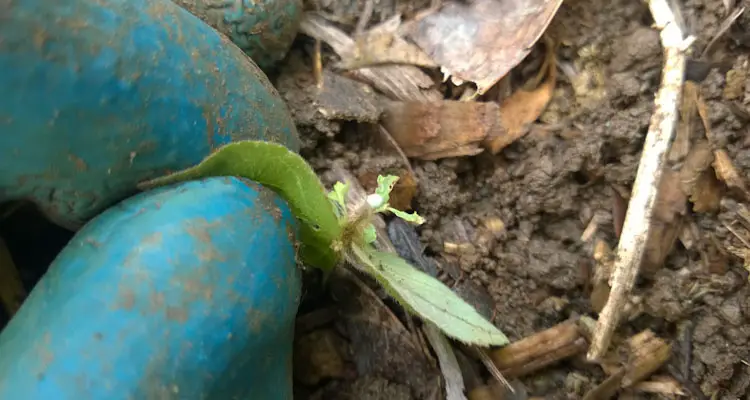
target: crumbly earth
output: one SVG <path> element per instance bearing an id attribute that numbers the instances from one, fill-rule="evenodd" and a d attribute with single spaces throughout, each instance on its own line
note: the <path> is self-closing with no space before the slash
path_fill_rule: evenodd
<path id="1" fill-rule="evenodd" d="M 428 222 L 414 232 L 390 225 L 388 231 L 399 252 L 427 273 L 435 273 L 515 341 L 577 315 L 597 316 L 591 300 L 595 241 L 616 247 L 618 222 L 632 186 L 661 74 L 661 47 L 645 2 L 628 0 L 599 1 L 595 0 L 565 0 L 547 32 L 560 43 L 558 55 L 561 74 L 551 104 L 530 132 L 498 154 L 427 161 L 411 161 L 418 187 L 412 205 Z M 721 200 L 715 212 L 706 212 L 688 208 L 681 222 L 685 228 L 661 267 L 645 270 L 633 291 L 636 313 L 618 329 L 617 341 L 648 328 L 674 345 L 670 362 L 655 374 L 674 377 L 691 398 L 731 400 L 750 397 L 750 284 L 740 256 L 744 245 L 728 227 L 749 241 L 750 223 L 743 224 L 741 215 L 750 198 L 721 184 Z M 313 277 L 306 283 L 295 343 L 295 399 L 388 400 L 443 399 L 439 369 L 422 336 L 413 334 L 418 322 L 406 317 L 386 295 L 346 276 L 334 276 L 327 292 Z M 369 88 L 327 72 L 322 93 L 312 74 L 312 41 L 301 36 L 273 79 L 291 109 L 303 139 L 302 153 L 330 186 L 336 179 L 336 168 L 347 170 L 367 187 L 378 174 L 404 172 L 403 160 L 374 127 L 383 97 Z M 701 61 L 697 61 L 726 18 L 728 0 L 681 0 L 684 25 L 697 38 L 687 76 L 699 82 L 714 145 L 725 151 L 742 179 L 750 174 L 750 86 L 746 85 L 750 69 L 750 14 L 744 13 Z M 575 358 L 520 379 L 527 395 L 550 399 L 578 399 L 606 378 L 600 367 Z M 0 230 L 10 248 L 19 250 L 18 265 L 48 266 L 55 252 L 40 254 L 34 246 L 42 242 L 59 249 L 69 235 L 46 226 L 37 230 L 24 208 Z M 352 32 L 367 0 L 317 0 L 317 9 Z M 430 5 L 430 1 L 372 0 L 374 24 L 400 11 L 407 19 Z M 45 270 L 28 268 L 21 271 L 23 281 L 30 287 Z M 595 215 L 599 226 L 589 242 L 580 239 Z M 668 398 L 634 391 L 620 396 L 631 399 Z M 699 121 L 694 122 L 693 142 L 705 136 Z M 539 52 L 533 52 L 523 64 L 539 66 Z M 324 48 L 324 62 L 336 59 Z M 49 237 L 36 237 L 35 231 L 50 231 Z M 8 224 L 23 227 L 6 233 Z M 679 159 L 670 167 L 680 169 Z"/>
<path id="2" fill-rule="evenodd" d="M 449 279 L 467 279 L 487 291 L 497 326 L 515 341 L 576 315 L 597 316 L 590 303 L 594 240 L 602 240 L 614 249 L 617 243 L 618 197 L 629 195 L 648 126 L 661 73 L 661 47 L 645 2 L 616 0 L 603 5 L 595 0 L 565 0 L 548 31 L 562 44 L 558 54 L 563 73 L 550 106 L 530 133 L 498 154 L 423 162 L 411 160 L 419 186 L 412 206 L 429 221 L 417 230 L 426 255 L 433 258 Z M 725 226 L 739 220 L 737 209 L 750 200 L 726 190 L 717 213 L 687 212 L 682 222 L 694 226 L 695 241 L 677 240 L 663 267 L 643 275 L 634 291 L 641 311 L 618 330 L 623 338 L 647 328 L 673 343 L 673 359 L 658 374 L 675 376 L 692 398 L 738 399 L 750 394 L 750 290 L 742 260 L 725 249 L 743 247 Z M 715 145 L 725 149 L 743 178 L 750 172 L 750 140 L 748 134 L 750 93 L 745 77 L 750 67 L 745 51 L 749 41 L 750 15 L 744 14 L 707 57 L 717 69 L 702 68 L 706 63 L 690 63 L 688 77 L 700 79 Z M 324 178 L 334 164 L 348 169 L 356 176 L 381 173 L 403 165 L 400 157 L 389 146 L 376 145 L 378 133 L 369 126 L 337 122 L 334 127 L 322 115 L 312 118 L 304 100 L 305 84 L 289 84 L 278 86 L 287 99 L 299 99 L 292 109 L 300 120 L 306 146 L 303 152 Z M 554 399 L 577 399 L 604 379 L 600 368 L 573 359 L 523 379 L 528 395 Z M 317 392 L 308 386 L 311 398 L 326 398 L 337 387 L 336 398 L 418 398 L 419 391 L 381 376 L 334 379 Z M 696 37 L 695 60 L 717 32 L 726 15 L 724 0 L 690 0 L 682 2 L 682 16 L 689 32 Z M 324 1 L 325 11 L 352 27 L 364 2 Z M 311 43 L 302 38 L 287 62 L 299 64 L 297 69 L 282 71 L 280 81 L 299 72 L 300 57 L 309 70 Z M 504 232 L 487 240 L 478 240 L 489 220 L 504 223 Z M 581 236 L 594 215 L 601 219 L 593 241 L 581 242 Z M 374 2 L 377 18 L 382 19 L 395 7 L 393 2 Z M 448 255 L 444 243 L 473 243 Z M 634 392 L 630 398 L 665 398 Z M 357 354 L 347 356 L 356 363 Z"/>

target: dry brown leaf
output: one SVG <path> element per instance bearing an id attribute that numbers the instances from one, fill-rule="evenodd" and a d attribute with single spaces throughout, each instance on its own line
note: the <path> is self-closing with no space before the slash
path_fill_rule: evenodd
<path id="1" fill-rule="evenodd" d="M 623 226 L 628 205 L 627 201 L 623 197 L 618 190 L 613 187 L 612 190 L 612 219 L 613 227 L 615 232 L 616 238 L 620 239 L 619 238 L 621 234 Z"/>
<path id="2" fill-rule="evenodd" d="M 352 374 L 348 370 L 340 350 L 346 347 L 346 341 L 330 328 L 313 331 L 295 340 L 293 358 L 294 378 L 307 385 L 317 385 L 321 380 L 333 378 L 338 380 Z"/>
<path id="3" fill-rule="evenodd" d="M 443 98 L 442 94 L 435 88 L 433 80 L 424 72 L 417 67 L 408 65 L 384 65 L 368 68 L 362 68 L 349 71 L 349 75 L 358 80 L 364 81 L 393 99 L 405 101 L 435 101 Z M 342 58 L 356 46 L 354 40 L 321 16 L 314 13 L 305 13 L 300 26 L 300 31 L 305 34 L 328 44 Z"/>
<path id="4" fill-rule="evenodd" d="M 649 382 L 640 382 L 632 386 L 634 389 L 641 392 L 659 394 L 666 396 L 682 396 L 684 397 L 688 395 L 682 388 L 679 382 L 678 382 L 673 378 L 669 376 L 661 376 L 657 377 L 653 377 Z"/>
<path id="5" fill-rule="evenodd" d="M 686 210 L 687 198 L 681 187 L 679 172 L 668 170 L 664 172 L 657 196 L 652 225 L 641 269 L 645 275 L 651 275 L 662 267 L 666 258 L 671 251 L 681 229 L 682 217 Z"/>
<path id="6" fill-rule="evenodd" d="M 717 178 L 725 183 L 731 189 L 737 192 L 746 199 L 750 197 L 745 183 L 743 178 L 737 171 L 733 164 L 731 159 L 725 149 L 714 149 L 714 155 L 713 166 Z M 697 110 L 705 130 L 705 134 L 710 143 L 715 146 L 714 137 L 711 128 L 707 107 L 700 93 L 697 94 Z"/>
<path id="7" fill-rule="evenodd" d="M 698 92 L 698 87 L 694 82 L 686 81 L 683 88 L 683 93 L 679 110 L 680 116 L 680 120 L 676 130 L 675 137 L 669 155 L 669 159 L 672 163 L 678 161 L 686 157 L 690 149 L 690 141 L 691 133 L 695 130 L 694 121 L 697 114 Z"/>
<path id="8" fill-rule="evenodd" d="M 494 137 L 489 136 L 485 142 L 485 146 L 494 154 L 498 152 L 523 136 L 527 131 L 527 126 L 537 120 L 544 111 L 552 97 L 556 83 L 557 71 L 554 53 L 556 47 L 548 41 L 547 46 L 547 53 L 544 65 L 536 79 L 541 80 L 546 73 L 548 78 L 531 92 L 520 88 L 500 104 L 500 118 L 504 131 L 502 135 Z"/>
<path id="9" fill-rule="evenodd" d="M 462 371 L 451 343 L 435 325 L 427 323 L 421 328 L 437 357 L 445 385 L 446 400 L 467 400 L 464 393 L 466 388 Z"/>
<path id="10" fill-rule="evenodd" d="M 598 240 L 595 245 L 593 257 L 595 261 L 594 272 L 591 280 L 592 288 L 589 298 L 593 310 L 597 312 L 601 311 L 609 298 L 610 290 L 609 281 L 611 277 L 614 259 L 614 255 L 611 248 L 602 240 Z"/>
<path id="11" fill-rule="evenodd" d="M 695 143 L 690 152 L 688 153 L 680 170 L 680 183 L 685 194 L 690 195 L 692 192 L 697 180 L 701 173 L 710 167 L 714 159 L 713 152 L 709 143 L 705 139 Z"/>
<path id="12" fill-rule="evenodd" d="M 428 398 L 440 377 L 440 373 L 431 356 L 425 353 L 418 332 L 409 331 L 401 321 L 370 287 L 352 272 L 342 268 L 336 270 L 331 277 L 332 294 L 340 307 L 340 315 L 336 325 L 348 339 L 350 352 L 358 357 L 356 372 L 359 376 L 376 375 L 408 387 L 420 398 Z"/>
<path id="13" fill-rule="evenodd" d="M 629 338 L 628 341 L 630 353 L 628 363 L 629 364 L 628 371 L 623 379 L 623 387 L 628 387 L 647 378 L 662 366 L 669 358 L 671 354 L 671 345 L 665 340 L 657 336 L 650 330 L 645 330 Z"/>
<path id="14" fill-rule="evenodd" d="M 723 188 L 721 182 L 716 178 L 715 173 L 711 170 L 706 170 L 701 173 L 697 180 L 696 185 L 693 191 L 690 195 L 690 200 L 693 204 L 693 211 L 701 213 L 711 213 L 716 211 L 719 209 Z"/>
<path id="15" fill-rule="evenodd" d="M 700 89 L 696 89 L 695 96 L 696 110 L 699 116 L 705 131 L 705 135 L 709 142 L 713 144 L 714 140 L 713 134 L 711 128 L 710 120 L 708 116 L 708 112 L 707 107 L 699 90 Z"/>
<path id="16" fill-rule="evenodd" d="M 492 387 L 487 385 L 481 385 L 470 390 L 468 394 L 468 400 L 500 400 L 500 398 L 497 394 L 493 392 Z"/>
<path id="17" fill-rule="evenodd" d="M 725 150 L 719 149 L 714 152 L 715 159 L 713 165 L 716 172 L 716 176 L 726 184 L 729 188 L 738 192 L 747 199 L 749 196 L 744 180 L 734 166 L 729 156 Z"/>
<path id="18" fill-rule="evenodd" d="M 409 27 L 407 36 L 420 46 L 431 58 L 441 65 L 445 73 L 453 76 L 453 81 L 470 81 L 476 83 L 479 96 L 483 94 L 522 60 L 541 36 L 557 11 L 563 0 L 476 0 L 470 2 L 456 1 L 446 2 L 443 7 L 417 20 Z"/>
<path id="19" fill-rule="evenodd" d="M 342 59 L 337 66 L 344 69 L 351 69 L 367 67 L 385 64 L 406 64 L 424 67 L 437 67 L 436 63 L 417 46 L 407 41 L 400 36 L 398 31 L 401 24 L 401 15 L 397 15 L 370 30 L 355 38 L 354 46 L 342 55 Z"/>
<path id="20" fill-rule="evenodd" d="M 716 178 L 711 165 L 714 160 L 714 154 L 708 141 L 703 140 L 696 143 L 686 157 L 680 172 L 680 179 L 683 191 L 690 199 L 693 204 L 694 211 L 703 213 L 717 211 L 722 193 L 722 185 Z"/>
<path id="21" fill-rule="evenodd" d="M 426 103 L 416 102 L 394 103 L 386 106 L 381 122 L 407 156 L 425 160 L 432 160 L 447 157 L 474 155 L 483 151 L 479 144 L 487 137 L 500 136 L 504 130 L 501 125 L 498 105 L 493 103 L 443 101 Z"/>
<path id="22" fill-rule="evenodd" d="M 556 81 L 556 68 L 553 44 L 548 43 L 548 49 L 544 64 L 535 80 L 540 81 L 546 76 L 546 80 L 533 91 L 518 90 L 499 106 L 493 103 L 463 101 L 413 102 L 393 103 L 386 107 L 381 122 L 408 157 L 431 160 L 449 157 L 469 156 L 481 153 L 485 147 L 495 154 L 524 135 L 529 124 L 538 119 L 552 97 Z"/>

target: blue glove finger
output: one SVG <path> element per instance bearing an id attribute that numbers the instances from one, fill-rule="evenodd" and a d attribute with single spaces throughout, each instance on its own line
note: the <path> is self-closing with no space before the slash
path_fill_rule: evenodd
<path id="1" fill-rule="evenodd" d="M 243 52 L 209 26 L 169 0 L 0 0 L 2 19 L 0 26 L 0 111 L 0 202 L 16 199 L 29 199 L 37 203 L 45 214 L 58 224 L 73 229 L 116 202 L 136 192 L 135 186 L 140 181 L 194 165 L 219 146 L 230 141 L 245 139 L 276 141 L 295 151 L 299 148 L 297 132 L 286 106 L 265 76 Z"/>
<path id="2" fill-rule="evenodd" d="M 295 39 L 301 20 L 303 8 L 302 0 L 240 0 L 236 1 L 218 0 L 172 0 L 177 4 L 199 17 L 205 22 L 230 38 L 234 44 L 244 51 L 264 70 L 271 68 L 277 62 L 283 59 Z"/>
<path id="3" fill-rule="evenodd" d="M 238 178 L 211 178 L 145 192 L 114 206 L 91 221 L 67 245 L 0 336 L 0 398 L 5 399 L 186 399 L 243 399 L 286 400 L 292 398 L 291 357 L 294 320 L 300 296 L 300 276 L 295 263 L 295 238 L 297 225 L 286 204 L 270 191 Z"/>

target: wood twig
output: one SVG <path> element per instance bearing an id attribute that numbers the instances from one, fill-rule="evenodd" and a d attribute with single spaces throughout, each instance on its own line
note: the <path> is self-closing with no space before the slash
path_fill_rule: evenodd
<path id="1" fill-rule="evenodd" d="M 591 361 L 599 361 L 607 350 L 637 276 L 639 268 L 644 256 L 663 170 L 678 117 L 678 108 L 683 84 L 686 61 L 685 52 L 694 39 L 683 37 L 683 33 L 667 0 L 649 0 L 648 5 L 655 22 L 656 29 L 660 29 L 660 37 L 664 54 L 664 64 L 660 86 L 655 97 L 655 108 L 650 123 L 619 242 L 609 297 L 599 317 L 587 358 Z"/>
<path id="2" fill-rule="evenodd" d="M 587 342 L 577 325 L 577 320 L 569 320 L 498 349 L 490 351 L 490 357 L 504 377 L 513 378 L 524 376 L 577 354 L 585 352 L 588 346 Z"/>

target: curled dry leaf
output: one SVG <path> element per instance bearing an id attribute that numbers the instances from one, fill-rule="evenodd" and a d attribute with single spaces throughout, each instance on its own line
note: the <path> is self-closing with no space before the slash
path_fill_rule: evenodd
<path id="1" fill-rule="evenodd" d="M 714 155 L 713 166 L 717 178 L 724 182 L 728 187 L 746 199 L 750 198 L 745 182 L 734 166 L 731 159 L 725 149 L 714 149 Z M 704 127 L 706 137 L 712 145 L 716 145 L 712 131 L 708 114 L 708 109 L 699 92 L 698 91 L 696 101 L 698 114 Z"/>
<path id="2" fill-rule="evenodd" d="M 697 103 L 698 87 L 694 82 L 686 81 L 683 88 L 683 93 L 680 106 L 680 120 L 676 129 L 675 138 L 669 153 L 669 160 L 673 163 L 683 159 L 688 153 L 690 149 L 690 140 L 691 134 L 695 129 L 694 124 L 697 113 Z"/>
<path id="3" fill-rule="evenodd" d="M 344 69 L 352 69 L 384 64 L 406 64 L 424 67 L 437 67 L 436 63 L 417 46 L 405 40 L 399 33 L 401 22 L 400 15 L 396 15 L 370 30 L 355 38 L 354 45 L 343 55 L 338 67 Z"/>
<path id="4" fill-rule="evenodd" d="M 351 354 L 356 355 L 354 361 L 357 376 L 375 375 L 406 386 L 419 398 L 428 398 L 440 374 L 433 362 L 423 350 L 417 333 L 409 331 L 387 305 L 380 299 L 376 293 L 355 274 L 344 268 L 339 268 L 331 275 L 331 288 L 340 308 L 337 324 L 348 341 Z"/>
<path id="5" fill-rule="evenodd" d="M 443 97 L 434 87 L 434 83 L 430 77 L 416 66 L 406 65 L 382 65 L 365 68 L 361 68 L 349 71 L 349 75 L 354 78 L 365 82 L 392 98 L 405 101 L 434 101 Z M 303 17 L 300 27 L 300 31 L 305 34 L 328 44 L 340 57 L 344 58 L 351 53 L 356 45 L 352 38 L 319 15 L 312 13 L 306 13 Z"/>
<path id="6" fill-rule="evenodd" d="M 687 207 L 687 197 L 681 187 L 679 173 L 667 169 L 664 173 L 660 184 L 652 222 L 651 232 L 649 236 L 641 268 L 644 275 L 651 275 L 661 268 L 672 249 L 681 227 L 682 219 Z"/>
<path id="7" fill-rule="evenodd" d="M 497 104 L 489 103 L 449 101 L 439 102 L 416 102 L 394 103 L 386 106 L 381 122 L 408 157 L 431 160 L 448 157 L 475 155 L 483 151 L 480 145 L 487 137 L 496 137 L 502 135 L 504 130 L 499 117 L 499 108 Z"/>
<path id="8" fill-rule="evenodd" d="M 465 385 L 461 370 L 452 346 L 447 339 L 437 327 L 427 322 L 423 327 L 423 331 L 432 348 L 436 353 L 442 374 L 445 382 L 446 396 L 446 400 L 467 400 L 464 394 L 465 389 Z"/>
<path id="9" fill-rule="evenodd" d="M 520 89 L 515 92 L 500 105 L 500 119 L 505 132 L 501 135 L 494 137 L 488 137 L 484 144 L 494 155 L 524 135 L 528 125 L 538 119 L 544 111 L 552 97 L 556 83 L 556 62 L 554 52 L 556 47 L 548 40 L 545 61 L 536 79 L 540 81 L 547 75 L 546 80 L 531 91 Z"/>
<path id="10" fill-rule="evenodd" d="M 446 2 L 443 7 L 413 22 L 407 31 L 407 35 L 441 66 L 446 73 L 453 76 L 453 81 L 470 81 L 476 83 L 478 95 L 483 94 L 522 60 L 529 52 L 535 42 L 540 38 L 561 4 L 563 0 L 476 0 L 470 2 L 456 1 Z"/>
<path id="11" fill-rule="evenodd" d="M 750 198 L 745 182 L 734 166 L 727 152 L 723 149 L 719 149 L 714 152 L 715 159 L 713 165 L 716 172 L 716 176 L 723 181 L 729 188 L 738 192 L 746 199 Z"/>
<path id="12" fill-rule="evenodd" d="M 408 157 L 429 160 L 449 157 L 470 156 L 481 153 L 486 148 L 495 154 L 524 135 L 528 125 L 538 119 L 551 99 L 555 87 L 556 77 L 556 67 L 553 44 L 548 44 L 548 50 L 544 64 L 535 80 L 540 81 L 546 76 L 546 80 L 531 91 L 520 89 L 499 105 L 487 102 L 454 101 L 426 102 L 395 102 L 387 105 L 380 121 Z"/>
<path id="13" fill-rule="evenodd" d="M 321 380 L 333 378 L 338 379 L 347 377 L 347 367 L 340 350 L 346 347 L 346 341 L 331 329 L 321 329 L 309 333 L 295 340 L 293 356 L 294 379 L 308 385 L 317 385 Z"/>
<path id="14" fill-rule="evenodd" d="M 614 398 L 617 391 L 629 388 L 648 377 L 661 367 L 670 357 L 671 345 L 649 330 L 645 330 L 629 338 L 627 342 L 626 350 L 622 351 L 625 365 L 621 367 L 611 365 L 603 367 L 610 376 L 604 381 L 585 395 L 583 400 L 594 400 Z"/>
<path id="15" fill-rule="evenodd" d="M 721 198 L 721 184 L 716 178 L 711 165 L 714 160 L 714 155 L 709 143 L 704 140 L 696 143 L 687 155 L 679 173 L 683 192 L 688 196 L 693 205 L 693 210 L 697 212 L 711 212 L 718 209 Z"/>

